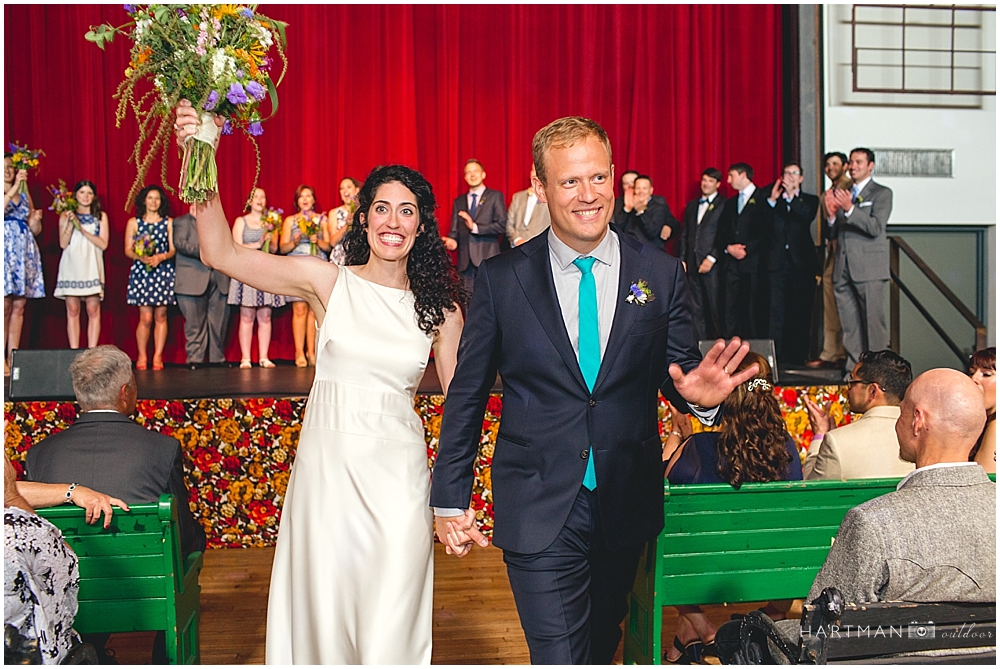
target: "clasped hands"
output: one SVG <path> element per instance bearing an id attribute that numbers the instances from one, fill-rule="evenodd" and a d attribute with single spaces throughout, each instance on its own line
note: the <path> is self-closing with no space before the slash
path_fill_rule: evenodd
<path id="1" fill-rule="evenodd" d="M 474 512 L 470 507 L 460 516 L 435 516 L 435 525 L 437 537 L 445 547 L 447 554 L 463 557 L 469 553 L 474 542 L 484 548 L 488 546 L 488 541 L 485 537 L 477 528 L 475 523 L 476 517 Z"/>
<path id="2" fill-rule="evenodd" d="M 743 244 L 731 244 L 726 247 L 726 250 L 729 255 L 737 260 L 742 260 L 747 257 L 746 246 Z"/>
<path id="3" fill-rule="evenodd" d="M 852 201 L 851 192 L 844 189 L 834 187 L 825 192 L 824 205 L 828 218 L 834 218 L 839 210 L 846 212 L 850 210 L 854 205 Z"/>

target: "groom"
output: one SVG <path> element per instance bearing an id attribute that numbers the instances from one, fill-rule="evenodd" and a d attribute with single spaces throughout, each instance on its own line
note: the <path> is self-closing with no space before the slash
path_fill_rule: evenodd
<path id="1" fill-rule="evenodd" d="M 531 181 L 540 201 L 548 204 L 551 230 L 482 264 L 478 273 L 459 350 L 457 370 L 448 392 L 430 501 L 435 510 L 437 534 L 449 553 L 465 556 L 473 543 L 487 545 L 468 510 L 485 405 L 498 370 L 504 384 L 503 412 L 493 460 L 494 543 L 501 548 L 533 663 L 564 664 L 610 663 L 621 637 L 620 627 L 642 546 L 663 527 L 663 467 L 657 421 L 657 392 L 709 422 L 730 390 L 753 376 L 756 366 L 731 376 L 749 348 L 735 340 L 727 347 L 720 340 L 701 362 L 687 304 L 688 297 L 681 262 L 608 227 L 614 208 L 614 176 L 609 138 L 599 124 L 577 116 L 557 120 L 537 132 L 532 147 L 537 176 Z"/>

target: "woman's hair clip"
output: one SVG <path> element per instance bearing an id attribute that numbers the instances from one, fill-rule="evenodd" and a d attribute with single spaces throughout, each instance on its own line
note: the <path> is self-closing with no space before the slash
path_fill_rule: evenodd
<path id="1" fill-rule="evenodd" d="M 759 388 L 766 390 L 771 390 L 772 386 L 769 382 L 762 378 L 755 378 L 749 382 L 748 387 L 748 391 L 753 391 Z"/>

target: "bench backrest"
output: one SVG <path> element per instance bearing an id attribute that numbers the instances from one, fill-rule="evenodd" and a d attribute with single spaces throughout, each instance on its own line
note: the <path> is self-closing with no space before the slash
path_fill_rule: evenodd
<path id="1" fill-rule="evenodd" d="M 104 529 L 102 520 L 94 525 L 85 524 L 83 508 L 59 507 L 39 510 L 39 514 L 57 526 L 78 557 L 80 578 L 79 609 L 74 627 L 79 633 L 143 631 L 165 629 L 165 621 L 177 620 L 177 597 L 184 592 L 184 563 L 180 548 L 176 503 L 174 495 L 162 495 L 157 504 L 131 505 L 129 513 L 115 509 L 109 529 Z M 198 554 L 187 558 L 189 564 L 200 558 Z"/>
<path id="2" fill-rule="evenodd" d="M 657 605 L 696 605 L 798 598 L 805 597 L 832 544 L 841 523 L 848 510 L 871 499 L 895 491 L 900 478 L 840 481 L 806 481 L 746 484 L 739 491 L 723 484 L 665 486 L 665 527 L 656 541 L 656 561 Z M 653 556 L 647 549 L 647 568 Z"/>

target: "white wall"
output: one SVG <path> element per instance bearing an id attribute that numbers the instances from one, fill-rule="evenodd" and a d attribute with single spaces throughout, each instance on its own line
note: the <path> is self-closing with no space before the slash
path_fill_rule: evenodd
<path id="1" fill-rule="evenodd" d="M 897 94 L 859 94 L 851 92 L 851 5 L 826 5 L 824 9 L 825 42 L 824 67 L 824 144 L 826 151 L 848 151 L 855 147 L 907 149 L 949 149 L 954 151 L 952 178 L 873 177 L 894 190 L 894 204 L 890 224 L 996 224 L 996 96 L 903 95 Z M 904 107 L 904 105 L 946 105 L 950 107 Z M 886 44 L 893 43 L 892 29 L 887 29 Z"/>

